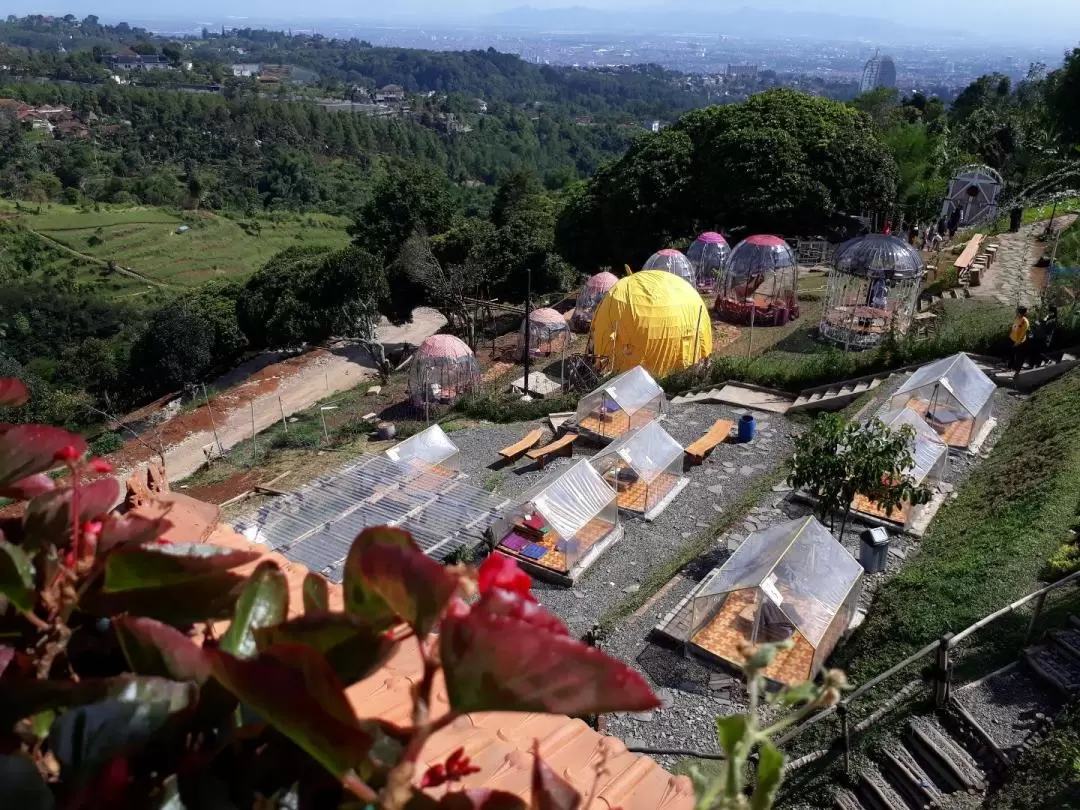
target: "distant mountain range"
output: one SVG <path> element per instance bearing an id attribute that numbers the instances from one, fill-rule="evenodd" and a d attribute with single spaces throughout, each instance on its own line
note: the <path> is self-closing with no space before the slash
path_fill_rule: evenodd
<path id="1" fill-rule="evenodd" d="M 659 10 L 625 10 L 618 13 L 578 6 L 555 9 L 541 9 L 523 6 L 480 17 L 476 21 L 490 26 L 548 31 L 591 33 L 612 31 L 714 34 L 750 39 L 805 38 L 848 41 L 865 39 L 883 42 L 925 40 L 931 31 L 935 39 L 949 38 L 960 34 L 929 25 L 922 27 L 903 25 L 887 19 L 811 12 L 779 11 L 748 8 L 712 11 L 667 9 Z"/>

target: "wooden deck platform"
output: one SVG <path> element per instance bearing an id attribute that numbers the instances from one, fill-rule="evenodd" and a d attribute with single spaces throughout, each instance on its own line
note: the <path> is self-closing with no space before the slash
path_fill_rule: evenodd
<path id="1" fill-rule="evenodd" d="M 631 416 L 622 411 L 611 413 L 604 413 L 600 411 L 594 411 L 578 421 L 577 428 L 605 439 L 614 439 L 619 438 L 632 430 L 642 427 L 655 419 L 657 415 L 651 411 L 640 410 Z"/>
<path id="2" fill-rule="evenodd" d="M 962 419 L 944 425 L 936 422 L 931 418 L 927 417 L 929 403 L 913 396 L 905 406 L 917 412 L 941 435 L 943 440 L 951 447 L 963 449 L 968 449 L 974 437 L 976 421 L 970 418 Z"/>

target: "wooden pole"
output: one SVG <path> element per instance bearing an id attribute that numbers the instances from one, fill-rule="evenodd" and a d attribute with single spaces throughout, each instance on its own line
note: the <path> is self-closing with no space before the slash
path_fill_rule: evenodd
<path id="1" fill-rule="evenodd" d="M 223 455 L 224 451 L 217 431 L 216 426 L 205 383 L 203 383 L 204 396 L 205 404 L 209 414 L 215 441 L 218 447 L 219 454 Z"/>
<path id="2" fill-rule="evenodd" d="M 1024 642 L 1024 646 L 1030 644 L 1034 636 L 1037 622 L 1040 617 L 1044 607 L 1047 593 L 1043 592 L 1036 598 L 1033 613 L 1027 629 Z"/>
<path id="3" fill-rule="evenodd" d="M 256 463 L 256 457 L 257 447 L 256 443 L 255 420 L 253 398 L 249 402 L 251 416 L 252 438 L 252 466 L 254 467 Z"/>
<path id="4" fill-rule="evenodd" d="M 848 706 L 846 702 L 842 702 L 837 705 L 837 713 L 840 719 L 843 742 L 844 767 L 847 774 L 851 775 L 851 767 L 850 750 L 851 746 L 849 722 Z"/>
<path id="5" fill-rule="evenodd" d="M 951 686 L 951 666 L 950 653 L 953 634 L 950 632 L 943 635 L 939 641 L 937 655 L 937 672 L 935 678 L 935 705 L 940 709 L 947 704 L 950 694 Z"/>
<path id="6" fill-rule="evenodd" d="M 284 430 L 287 435 L 288 432 L 287 421 L 284 412 L 282 398 L 279 396 L 278 398 L 282 421 Z"/>

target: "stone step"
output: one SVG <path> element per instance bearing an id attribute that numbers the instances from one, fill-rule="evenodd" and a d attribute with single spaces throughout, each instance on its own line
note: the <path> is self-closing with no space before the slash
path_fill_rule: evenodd
<path id="1" fill-rule="evenodd" d="M 925 810 L 941 800 L 946 795 L 918 761 L 912 752 L 905 745 L 898 745 L 886 753 L 883 770 L 899 793 L 917 810 Z"/>
<path id="2" fill-rule="evenodd" d="M 1071 627 L 1066 629 L 1052 630 L 1048 634 L 1054 644 L 1062 650 L 1066 656 L 1070 657 L 1074 663 L 1080 663 L 1080 629 Z"/>
<path id="3" fill-rule="evenodd" d="M 857 794 L 863 806 L 871 810 L 911 810 L 903 798 L 892 786 L 877 768 L 872 765 L 860 770 Z"/>
<path id="4" fill-rule="evenodd" d="M 934 779 L 935 783 L 946 788 L 951 792 L 966 790 L 979 791 L 985 788 L 985 774 L 971 755 L 946 732 L 934 718 L 913 718 L 909 724 L 906 742 L 928 775 Z"/>
<path id="5" fill-rule="evenodd" d="M 1035 675 L 1068 700 L 1080 692 L 1080 665 L 1065 654 L 1051 647 L 1025 649 L 1022 654 L 1023 659 Z"/>

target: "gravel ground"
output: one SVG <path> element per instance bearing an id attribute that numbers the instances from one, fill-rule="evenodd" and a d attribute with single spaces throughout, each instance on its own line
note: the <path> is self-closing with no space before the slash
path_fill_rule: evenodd
<path id="1" fill-rule="evenodd" d="M 1021 744 L 1033 730 L 1038 722 L 1037 714 L 1054 715 L 1061 704 L 1060 698 L 1034 678 L 1025 667 L 1021 665 L 974 686 L 963 688 L 954 692 L 955 697 L 972 715 L 1002 749 L 1008 752 Z"/>

